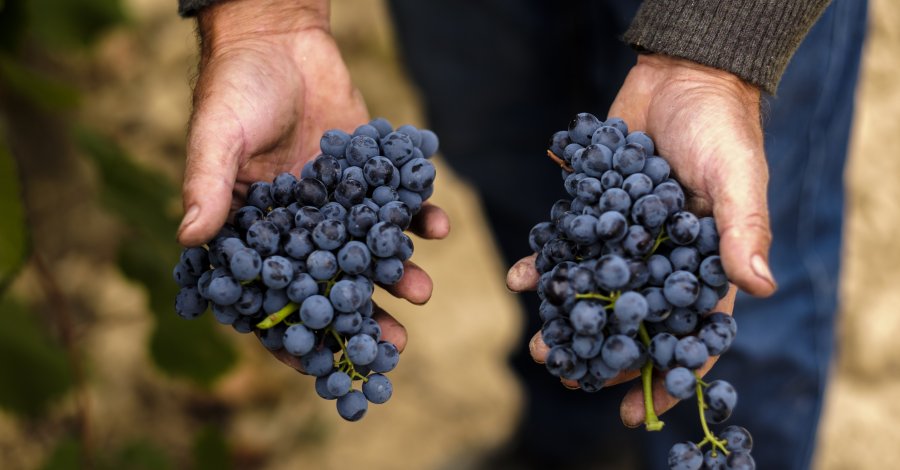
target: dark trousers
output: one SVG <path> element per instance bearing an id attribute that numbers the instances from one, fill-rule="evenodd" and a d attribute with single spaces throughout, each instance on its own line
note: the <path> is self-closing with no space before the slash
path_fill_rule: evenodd
<path id="1" fill-rule="evenodd" d="M 556 2 L 514 0 L 452 1 L 391 0 L 401 50 L 411 74 L 422 91 L 430 126 L 440 135 L 443 154 L 454 169 L 479 190 L 504 258 L 509 264 L 528 254 L 527 233 L 534 224 L 548 219 L 551 203 L 564 196 L 558 169 L 543 155 L 551 133 L 564 128 L 576 112 L 591 112 L 603 118 L 630 66 L 635 62 L 635 53 L 619 40 L 640 2 L 633 1 L 578 1 Z M 755 435 L 754 456 L 760 468 L 805 469 L 809 468 L 833 350 L 844 198 L 843 175 L 866 18 L 866 2 L 854 0 L 835 0 L 801 45 L 782 80 L 777 97 L 766 100 L 765 137 L 771 176 L 769 197 L 774 239 L 770 260 L 781 290 L 768 300 L 741 295 L 734 310 L 740 327 L 736 343 L 709 375 L 730 381 L 739 391 L 739 404 L 728 424 L 744 425 Z M 668 448 L 677 441 L 702 439 L 695 403 L 682 403 L 663 417 L 667 424 L 660 434 L 623 428 L 617 415 L 626 385 L 592 394 L 568 391 L 527 355 L 527 338 L 540 328 L 536 294 L 521 295 L 528 314 L 527 326 L 511 362 L 525 386 L 527 403 L 517 432 L 506 456 L 511 465 L 522 468 L 621 468 L 623 462 L 637 462 L 640 468 L 664 468 Z"/>

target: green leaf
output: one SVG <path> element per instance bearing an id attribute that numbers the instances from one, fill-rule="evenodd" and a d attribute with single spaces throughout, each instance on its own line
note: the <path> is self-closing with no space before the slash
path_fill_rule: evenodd
<path id="1" fill-rule="evenodd" d="M 26 219 L 18 173 L 12 155 L 0 134 L 0 214 L 3 214 L 3 221 L 0 225 L 0 294 L 17 273 L 27 258 L 30 250 Z"/>
<path id="2" fill-rule="evenodd" d="M 6 86 L 14 93 L 27 99 L 45 110 L 53 111 L 61 109 L 73 109 L 79 104 L 79 95 L 76 89 L 62 82 L 52 79 L 41 73 L 31 69 L 9 56 L 0 54 L 0 83 Z"/>
<path id="3" fill-rule="evenodd" d="M 57 445 L 53 452 L 45 462 L 40 470 L 79 470 L 82 466 L 82 458 L 81 447 L 78 441 L 71 437 L 64 437 Z"/>
<path id="4" fill-rule="evenodd" d="M 228 445 L 222 432 L 217 428 L 210 426 L 201 430 L 195 438 L 193 448 L 194 470 L 226 470 L 232 468 Z"/>
<path id="5" fill-rule="evenodd" d="M 215 322 L 210 316 L 192 321 L 183 320 L 174 314 L 174 300 L 179 290 L 172 278 L 172 270 L 181 251 L 173 239 L 179 220 L 164 211 L 178 195 L 174 186 L 163 176 L 137 164 L 116 143 L 83 129 L 76 132 L 76 140 L 87 155 L 91 157 L 100 175 L 102 202 L 132 230 L 130 236 L 119 243 L 119 265 L 126 276 L 143 284 L 150 294 L 150 308 L 158 320 L 151 339 L 151 355 L 160 368 L 171 374 L 188 378 L 202 385 L 209 385 L 236 364 L 237 355 L 231 343 L 215 329 Z"/>
<path id="6" fill-rule="evenodd" d="M 43 413 L 51 402 L 66 393 L 72 387 L 72 377 L 66 358 L 66 351 L 50 337 L 46 330 L 38 321 L 38 317 L 30 313 L 21 305 L 8 298 L 2 298 L 0 302 L 0 313 L 6 326 L 0 329 L 0 385 L 0 406 L 22 416 L 35 417 Z"/>
<path id="7" fill-rule="evenodd" d="M 134 470 L 166 470 L 177 468 L 174 464 L 169 456 L 161 449 L 151 442 L 140 440 L 131 442 L 111 455 L 107 454 L 103 456 L 97 466 L 98 470 L 119 470 L 123 469 Z"/>
<path id="8" fill-rule="evenodd" d="M 26 5 L 31 32 L 35 38 L 50 47 L 85 47 L 90 45 L 108 29 L 114 25 L 122 23 L 126 18 L 120 0 L 27 0 Z"/>

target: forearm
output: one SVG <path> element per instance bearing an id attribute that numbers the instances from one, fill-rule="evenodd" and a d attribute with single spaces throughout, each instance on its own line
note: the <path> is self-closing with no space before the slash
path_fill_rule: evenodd
<path id="1" fill-rule="evenodd" d="M 829 0 L 759 0 L 755 1 L 713 0 L 645 0 L 624 37 L 627 42 L 639 50 L 655 52 L 691 60 L 701 64 L 728 71 L 770 93 L 774 92 L 788 62 L 806 34 L 827 6 Z"/>

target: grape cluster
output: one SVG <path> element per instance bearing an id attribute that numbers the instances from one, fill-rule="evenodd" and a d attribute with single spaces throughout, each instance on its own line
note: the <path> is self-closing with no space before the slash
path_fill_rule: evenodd
<path id="1" fill-rule="evenodd" d="M 721 423 L 730 416 L 737 402 L 737 391 L 725 381 L 703 382 L 697 371 L 711 358 L 728 350 L 738 330 L 732 316 L 712 310 L 730 288 L 718 251 L 719 237 L 713 217 L 698 217 L 685 209 L 685 190 L 672 176 L 668 162 L 656 154 L 653 140 L 642 131 L 629 132 L 626 123 L 617 117 L 602 121 L 590 113 L 579 113 L 571 122 L 567 130 L 554 133 L 547 154 L 561 166 L 565 190 L 571 198 L 558 200 L 551 208 L 550 220 L 536 224 L 529 233 L 529 244 L 536 253 L 535 266 L 540 275 L 538 289 L 543 342 L 550 348 L 545 363 L 550 374 L 576 383 L 587 392 L 598 392 L 606 381 L 625 371 L 641 371 L 645 394 L 650 394 L 652 374 L 664 374 L 666 391 L 679 400 L 697 395 L 704 437 L 700 443 L 678 443 L 671 450 L 668 463 L 672 469 L 750 469 L 756 467 L 749 453 L 752 441 L 746 429 L 733 426 L 725 429 L 718 438 L 708 429 L 707 422 Z M 663 423 L 657 419 L 651 400 L 647 406 L 647 430 L 660 430 Z M 706 443 L 711 445 L 705 456 L 700 450 Z"/>
<path id="2" fill-rule="evenodd" d="M 382 404 L 392 396 L 392 383 L 384 374 L 395 368 L 400 357 L 397 346 L 381 339 L 381 328 L 374 318 L 372 296 L 375 284 L 394 285 L 404 275 L 404 263 L 413 253 L 413 242 L 404 232 L 434 190 L 435 166 L 427 159 L 437 152 L 438 138 L 432 131 L 407 125 L 394 129 L 387 120 L 379 118 L 358 127 L 351 135 L 338 129 L 326 131 L 320 140 L 321 154 L 303 167 L 299 178 L 284 172 L 270 182 L 254 182 L 249 188 L 245 205 L 235 212 L 232 224 L 226 224 L 208 246 L 185 249 L 172 274 L 181 288 L 175 302 L 176 314 L 187 319 L 197 318 L 210 307 L 216 319 L 242 333 L 256 332 L 263 345 L 271 351 L 282 350 L 299 358 L 305 372 L 316 377 L 315 390 L 324 399 L 336 399 L 338 414 L 349 421 L 361 420 L 370 403 Z M 354 382 L 361 382 L 360 390 L 354 388 Z"/>

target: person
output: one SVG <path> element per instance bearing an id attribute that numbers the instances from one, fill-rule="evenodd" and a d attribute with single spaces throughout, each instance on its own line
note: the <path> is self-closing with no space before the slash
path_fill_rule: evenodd
<path id="1" fill-rule="evenodd" d="M 428 119 L 451 166 L 479 189 L 504 258 L 510 263 L 528 253 L 527 234 L 532 225 L 549 217 L 549 206 L 562 195 L 557 172 L 535 149 L 579 111 L 607 112 L 650 134 L 682 182 L 691 190 L 696 210 L 714 214 L 721 237 L 721 253 L 728 276 L 742 291 L 736 302 L 740 330 L 732 350 L 717 364 L 712 374 L 735 385 L 741 397 L 731 423 L 744 425 L 755 435 L 754 457 L 761 468 L 809 468 L 833 349 L 843 198 L 842 178 L 866 18 L 866 3 L 852 0 L 779 2 L 662 0 L 557 2 L 493 0 L 474 2 L 391 0 L 390 5 L 401 49 L 411 74 L 423 92 Z M 328 30 L 328 0 L 179 0 L 180 13 L 197 16 L 201 43 L 200 71 L 194 93 L 183 194 L 186 213 L 177 237 L 184 245 L 196 245 L 212 237 L 250 182 L 299 167 L 318 152 L 318 137 L 326 128 L 352 129 L 369 117 Z M 673 442 L 698 439 L 695 409 L 677 406 L 659 436 L 641 431 L 622 432 L 617 420 L 633 426 L 642 422 L 642 407 L 615 404 L 616 394 L 572 393 L 562 387 L 521 348 L 511 360 L 526 386 L 526 406 L 515 437 L 490 465 L 511 468 L 622 468 L 623 462 L 643 468 L 659 468 Z M 415 268 L 393 292 L 414 302 L 426 302 L 432 286 L 425 272 Z M 441 238 L 450 228 L 445 213 L 432 205 L 417 226 L 426 237 Z M 525 260 L 511 269 L 508 284 L 517 291 L 533 287 L 533 270 Z M 529 314 L 528 332 L 539 330 L 536 296 L 522 296 Z"/>

